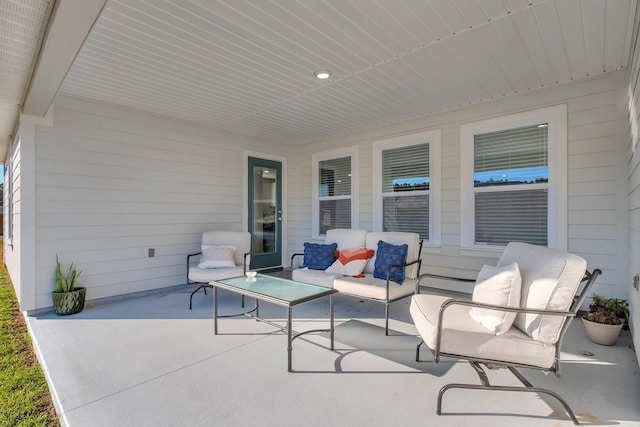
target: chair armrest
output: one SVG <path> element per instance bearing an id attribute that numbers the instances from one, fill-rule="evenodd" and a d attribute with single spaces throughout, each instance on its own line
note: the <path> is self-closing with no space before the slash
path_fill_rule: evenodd
<path id="1" fill-rule="evenodd" d="M 244 256 L 243 270 L 243 274 L 246 274 L 247 270 L 247 268 L 250 264 L 250 260 L 252 253 L 250 252 L 246 252 L 248 253 L 244 253 L 243 258 Z"/>
<path id="2" fill-rule="evenodd" d="M 186 280 L 186 284 L 188 284 L 190 283 L 189 279 L 189 275 L 190 259 L 195 256 L 200 255 L 202 254 L 201 250 L 200 252 L 192 253 L 187 255 L 186 268 L 187 279 Z"/>
<path id="3" fill-rule="evenodd" d="M 421 257 L 415 260 L 407 263 L 401 264 L 391 264 L 387 266 L 386 271 L 386 298 L 388 303 L 389 301 L 390 274 L 392 269 L 399 267 L 405 268 L 414 264 L 418 263 L 418 272 L 420 271 L 421 261 Z M 419 281 L 416 281 L 416 294 L 419 288 Z"/>
<path id="4" fill-rule="evenodd" d="M 392 269 L 400 267 L 405 268 L 412 265 L 417 263 L 421 264 L 421 259 L 417 259 L 415 260 L 407 263 L 401 264 L 392 264 L 388 265 L 386 269 L 387 281 L 389 280 L 389 276 Z"/>
<path id="5" fill-rule="evenodd" d="M 456 305 L 498 310 L 508 312 L 558 316 L 567 317 L 575 317 L 577 313 L 570 311 L 560 311 L 540 309 L 534 309 L 518 307 L 513 307 L 468 301 L 462 300 L 450 299 L 442 303 L 439 311 L 436 341 L 436 345 L 433 351 L 435 360 L 438 361 L 439 359 L 440 348 L 443 331 L 443 319 L 445 310 L 449 307 Z"/>
<path id="6" fill-rule="evenodd" d="M 300 256 L 304 256 L 304 253 L 294 253 L 291 257 L 291 262 L 290 267 L 291 265 L 291 271 L 293 271 L 294 267 L 294 260 L 295 258 Z"/>

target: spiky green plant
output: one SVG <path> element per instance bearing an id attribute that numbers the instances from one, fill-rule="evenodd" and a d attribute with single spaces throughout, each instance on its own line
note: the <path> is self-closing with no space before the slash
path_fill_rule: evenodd
<path id="1" fill-rule="evenodd" d="M 64 275 L 61 270 L 61 264 L 56 254 L 56 261 L 57 265 L 55 275 L 55 292 L 61 293 L 74 291 L 75 286 L 75 282 L 77 278 L 81 275 L 82 271 L 77 272 L 75 267 L 74 269 L 73 263 L 70 265 L 68 273 Z"/>

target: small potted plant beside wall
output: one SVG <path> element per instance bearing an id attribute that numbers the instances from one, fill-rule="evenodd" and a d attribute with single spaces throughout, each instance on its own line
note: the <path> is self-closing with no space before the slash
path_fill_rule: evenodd
<path id="1" fill-rule="evenodd" d="M 82 271 L 77 271 L 75 267 L 71 263 L 67 275 L 63 274 L 58 256 L 56 255 L 55 290 L 52 294 L 53 306 L 56 314 L 61 315 L 71 315 L 82 311 L 85 303 L 86 288 L 75 286 L 76 279 L 81 275 Z"/>
<path id="2" fill-rule="evenodd" d="M 594 294 L 592 303 L 589 307 L 589 314 L 582 317 L 588 336 L 593 342 L 603 345 L 614 345 L 621 330 L 628 315 L 628 300 L 613 298 L 602 298 L 598 295 Z"/>

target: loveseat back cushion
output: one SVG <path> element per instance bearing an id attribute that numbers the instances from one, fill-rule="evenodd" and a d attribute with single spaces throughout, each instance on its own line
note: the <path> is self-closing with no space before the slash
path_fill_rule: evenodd
<path id="1" fill-rule="evenodd" d="M 237 266 L 242 266 L 244 262 L 244 254 L 251 252 L 251 234 L 247 232 L 227 231 L 207 231 L 202 234 L 202 246 L 232 246 L 236 247 L 233 259 Z"/>
<path id="2" fill-rule="evenodd" d="M 369 232 L 366 236 L 366 248 L 369 249 L 377 250 L 378 244 L 380 240 L 393 245 L 401 245 L 408 244 L 406 261 L 409 262 L 416 260 L 420 257 L 419 251 L 420 241 L 420 237 L 418 233 L 400 232 Z M 418 276 L 418 265 L 415 264 L 405 269 L 405 278 L 414 279 Z M 364 270 L 365 275 L 374 273 L 377 254 L 375 254 L 367 263 Z"/>
<path id="3" fill-rule="evenodd" d="M 367 230 L 349 229 L 332 229 L 326 231 L 325 244 L 337 243 L 337 249 L 360 248 L 365 246 L 366 237 L 368 232 Z"/>
<path id="4" fill-rule="evenodd" d="M 568 311 L 576 294 L 581 281 L 585 274 L 587 265 L 585 260 L 577 255 L 554 249 L 518 242 L 511 242 L 506 247 L 496 266 L 501 267 L 517 262 L 522 279 L 521 298 L 521 307 L 536 309 L 542 309 L 560 311 Z M 516 317 L 514 325 L 529 336 L 536 340 L 547 343 L 553 343 L 557 342 L 563 324 L 566 318 L 559 316 L 550 316 L 519 313 Z"/>

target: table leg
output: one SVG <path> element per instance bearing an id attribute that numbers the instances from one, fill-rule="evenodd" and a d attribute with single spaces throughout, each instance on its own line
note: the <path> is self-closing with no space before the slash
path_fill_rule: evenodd
<path id="1" fill-rule="evenodd" d="M 290 307 L 289 306 L 288 311 L 287 327 L 288 341 L 288 372 L 292 372 L 292 308 Z"/>
<path id="2" fill-rule="evenodd" d="M 214 334 L 217 335 L 218 333 L 218 289 L 215 285 L 214 288 L 213 292 L 214 306 Z"/>
<path id="3" fill-rule="evenodd" d="M 330 296 L 330 349 L 334 351 L 334 296 L 332 293 Z"/>

